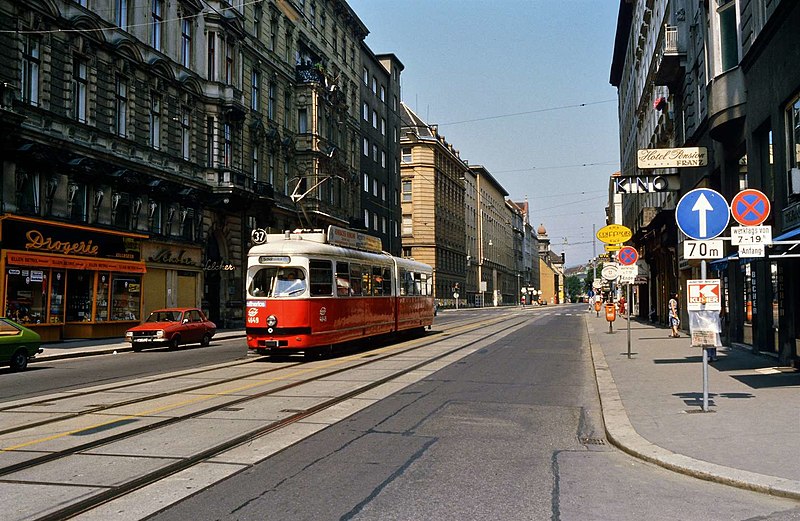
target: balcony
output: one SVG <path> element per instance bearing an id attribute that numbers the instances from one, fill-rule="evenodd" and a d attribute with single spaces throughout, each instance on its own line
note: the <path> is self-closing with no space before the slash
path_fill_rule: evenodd
<path id="1" fill-rule="evenodd" d="M 655 72 L 654 81 L 656 85 L 671 85 L 681 81 L 684 75 L 684 66 L 686 53 L 679 47 L 678 27 L 666 25 L 664 28 L 662 44 L 654 57 Z"/>
<path id="2" fill-rule="evenodd" d="M 300 65 L 296 66 L 296 82 L 304 84 L 309 84 L 314 83 L 321 84 L 325 84 L 325 78 L 324 69 L 318 64 L 313 65 Z"/>

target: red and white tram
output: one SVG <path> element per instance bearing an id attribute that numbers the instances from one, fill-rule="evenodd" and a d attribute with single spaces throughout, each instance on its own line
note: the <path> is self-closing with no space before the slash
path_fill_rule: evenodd
<path id="1" fill-rule="evenodd" d="M 261 243 L 251 248 L 248 255 L 246 317 L 247 346 L 261 354 L 285 353 L 301 351 L 308 355 L 347 341 L 410 329 L 422 330 L 432 324 L 434 315 L 431 266 L 416 261 L 395 257 L 381 251 L 380 239 L 331 225 L 327 232 L 316 230 L 278 234 L 254 233 L 254 240 Z"/>

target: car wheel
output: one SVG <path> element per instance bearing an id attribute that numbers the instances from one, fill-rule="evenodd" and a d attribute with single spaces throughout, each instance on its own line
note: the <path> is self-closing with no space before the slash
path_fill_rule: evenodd
<path id="1" fill-rule="evenodd" d="M 206 347 L 210 344 L 211 339 L 211 335 L 209 333 L 205 333 L 201 340 L 201 346 Z"/>
<path id="2" fill-rule="evenodd" d="M 13 371 L 21 371 L 27 368 L 28 362 L 28 357 L 27 352 L 23 349 L 18 349 L 12 356 L 10 360 L 10 366 Z"/>
<path id="3" fill-rule="evenodd" d="M 180 340 L 180 337 L 177 335 L 171 338 L 168 344 L 168 348 L 171 350 L 174 350 L 178 348 Z"/>

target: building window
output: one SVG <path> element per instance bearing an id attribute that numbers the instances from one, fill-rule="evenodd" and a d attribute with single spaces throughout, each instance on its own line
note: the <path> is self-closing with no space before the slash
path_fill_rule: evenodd
<path id="1" fill-rule="evenodd" d="M 367 157 L 369 157 L 369 142 L 367 138 L 365 138 L 367 137 L 363 138 L 363 155 Z"/>
<path id="2" fill-rule="evenodd" d="M 372 113 L 372 126 L 376 129 L 378 129 L 378 118 L 377 111 L 373 110 Z"/>
<path id="3" fill-rule="evenodd" d="M 115 0 L 115 21 L 117 26 L 121 28 L 127 28 L 128 22 L 128 0 Z"/>
<path id="4" fill-rule="evenodd" d="M 115 128 L 117 135 L 124 137 L 128 136 L 127 135 L 128 87 L 127 82 L 122 76 L 118 75 L 116 79 L 115 108 Z"/>
<path id="5" fill-rule="evenodd" d="M 210 167 L 214 167 L 216 155 L 215 150 L 215 120 L 213 116 L 207 117 L 206 134 L 207 164 Z"/>
<path id="6" fill-rule="evenodd" d="M 275 155 L 270 154 L 268 158 L 268 182 L 272 185 L 274 185 L 275 169 Z"/>
<path id="7" fill-rule="evenodd" d="M 260 161 L 259 146 L 253 146 L 252 153 L 252 177 L 254 181 L 259 181 L 260 165 Z"/>
<path id="8" fill-rule="evenodd" d="M 289 195 L 289 182 L 290 176 L 288 159 L 283 162 L 284 169 L 283 167 L 284 177 L 283 190 L 285 195 Z"/>
<path id="9" fill-rule="evenodd" d="M 152 11 L 151 15 L 152 19 L 152 43 L 153 48 L 160 51 L 161 50 L 162 34 L 163 12 L 163 0 L 152 0 Z"/>
<path id="10" fill-rule="evenodd" d="M 386 153 L 385 151 L 381 151 L 381 165 L 384 169 L 386 166 Z"/>
<path id="11" fill-rule="evenodd" d="M 377 162 L 378 160 L 378 149 L 377 145 L 373 144 L 372 146 L 372 150 L 373 154 L 372 155 L 373 161 Z"/>
<path id="12" fill-rule="evenodd" d="M 402 202 L 411 202 L 413 197 L 412 196 L 412 180 L 403 179 L 402 182 Z"/>
<path id="13" fill-rule="evenodd" d="M 226 121 L 223 127 L 223 137 L 224 141 L 223 154 L 223 162 L 225 167 L 232 167 L 233 147 L 232 125 Z"/>
<path id="14" fill-rule="evenodd" d="M 308 127 L 307 108 L 298 109 L 298 132 L 303 134 L 308 132 Z"/>
<path id="15" fill-rule="evenodd" d="M 88 74 L 86 61 L 76 57 L 73 62 L 73 115 L 76 120 L 84 124 L 87 119 L 88 81 Z"/>
<path id="16" fill-rule="evenodd" d="M 226 42 L 225 65 L 225 83 L 231 85 L 232 85 L 234 81 L 235 59 L 235 53 L 234 44 L 231 42 Z"/>
<path id="17" fill-rule="evenodd" d="M 269 49 L 271 51 L 276 52 L 277 41 L 278 27 L 278 22 L 277 18 L 273 17 L 272 16 L 270 24 Z"/>
<path id="18" fill-rule="evenodd" d="M 187 18 L 183 18 L 181 21 L 181 63 L 184 67 L 191 68 L 192 35 L 192 29 L 191 20 Z"/>
<path id="19" fill-rule="evenodd" d="M 190 160 L 190 122 L 191 124 L 190 115 L 190 110 L 186 107 L 182 107 L 181 120 L 181 140 L 182 156 L 184 160 Z"/>
<path id="20" fill-rule="evenodd" d="M 719 24 L 720 61 L 723 72 L 737 66 L 739 61 L 737 13 L 735 0 L 718 0 L 717 3 L 720 7 L 717 8 Z"/>
<path id="21" fill-rule="evenodd" d="M 372 195 L 376 197 L 378 196 L 378 186 L 379 184 L 377 179 L 373 179 L 372 188 Z"/>
<path id="22" fill-rule="evenodd" d="M 38 36 L 30 35 L 24 36 L 24 44 L 22 66 L 22 86 L 23 90 L 22 95 L 24 101 L 37 107 L 39 99 L 39 82 L 40 60 L 40 41 Z"/>
<path id="23" fill-rule="evenodd" d="M 412 215 L 408 214 L 403 214 L 402 219 L 402 235 L 411 235 L 413 232 L 412 219 Z"/>
<path id="24" fill-rule="evenodd" d="M 367 173 L 363 173 L 363 188 L 364 192 L 368 193 L 369 191 L 369 176 Z"/>
<path id="25" fill-rule="evenodd" d="M 261 76 L 259 70 L 253 70 L 251 80 L 251 109 L 254 111 L 258 111 L 260 107 L 259 108 L 260 85 L 260 81 Z"/>
<path id="26" fill-rule="evenodd" d="M 790 179 L 791 193 L 796 194 L 800 193 L 800 185 L 797 184 L 800 180 L 800 97 L 797 97 L 787 110 L 788 136 L 788 142 L 789 148 L 787 155 L 791 174 Z M 771 138 L 771 131 L 770 134 L 770 148 L 772 147 Z"/>
<path id="27" fill-rule="evenodd" d="M 381 122 L 380 129 L 382 135 L 385 136 L 386 134 L 386 122 L 385 118 L 381 118 Z"/>
<path id="28" fill-rule="evenodd" d="M 369 70 L 365 67 L 364 66 L 363 73 L 363 81 L 364 85 L 369 86 Z"/>
<path id="29" fill-rule="evenodd" d="M 368 209 L 365 209 L 363 210 L 364 214 L 364 224 L 365 228 L 369 229 L 370 213 Z"/>
<path id="30" fill-rule="evenodd" d="M 373 217 L 372 222 L 373 230 L 378 231 L 379 227 L 379 218 L 377 213 L 373 211 Z"/>
<path id="31" fill-rule="evenodd" d="M 380 87 L 380 100 L 383 102 L 385 102 L 385 88 L 382 84 Z"/>
<path id="32" fill-rule="evenodd" d="M 411 163 L 412 161 L 412 148 L 410 147 L 402 147 L 402 162 L 407 163 Z"/>
<path id="33" fill-rule="evenodd" d="M 155 94 L 151 94 L 150 119 L 149 117 L 150 129 L 150 144 L 155 149 L 160 149 L 161 133 L 161 100 L 159 96 Z"/>
<path id="34" fill-rule="evenodd" d="M 276 93 L 277 87 L 276 83 L 271 81 L 268 87 L 268 108 L 267 115 L 269 120 L 274 120 L 276 113 Z"/>
<path id="35" fill-rule="evenodd" d="M 208 32 L 207 51 L 207 64 L 208 78 L 211 82 L 216 80 L 216 33 L 212 31 Z"/>
<path id="36" fill-rule="evenodd" d="M 372 92 L 377 95 L 378 91 L 378 85 L 376 77 L 373 76 L 372 79 Z"/>
<path id="37" fill-rule="evenodd" d="M 381 199 L 384 201 L 386 201 L 386 186 L 385 184 L 381 184 Z"/>
<path id="38" fill-rule="evenodd" d="M 260 40 L 261 28 L 261 22 L 263 15 L 263 9 L 262 4 L 257 4 L 254 6 L 253 33 L 257 40 Z"/>
<path id="39" fill-rule="evenodd" d="M 381 217 L 381 233 L 385 235 L 387 232 L 387 221 L 386 217 Z"/>
<path id="40" fill-rule="evenodd" d="M 369 107 L 368 105 L 365 101 L 362 106 L 362 116 L 365 121 L 369 121 Z"/>

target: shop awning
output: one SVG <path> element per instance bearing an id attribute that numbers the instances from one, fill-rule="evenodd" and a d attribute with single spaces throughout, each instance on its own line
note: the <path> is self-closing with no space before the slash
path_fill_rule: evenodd
<path id="1" fill-rule="evenodd" d="M 773 238 L 773 242 L 787 241 L 796 237 L 800 235 L 800 226 L 783 234 Z"/>
<path id="2" fill-rule="evenodd" d="M 111 259 L 101 259 L 81 257 L 71 257 L 19 252 L 7 252 L 6 259 L 7 265 L 30 266 L 63 269 L 69 269 L 107 271 L 131 273 L 146 273 L 146 268 L 144 262 L 119 261 Z"/>
<path id="3" fill-rule="evenodd" d="M 711 270 L 717 271 L 721 271 L 727 268 L 728 262 L 734 260 L 738 260 L 739 256 L 738 251 L 731 254 L 726 257 L 709 262 L 709 266 Z"/>

